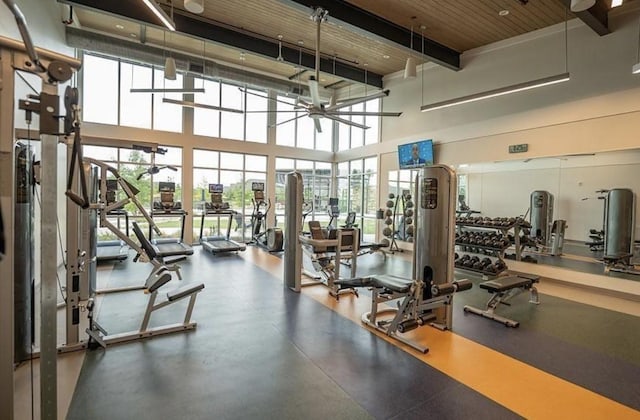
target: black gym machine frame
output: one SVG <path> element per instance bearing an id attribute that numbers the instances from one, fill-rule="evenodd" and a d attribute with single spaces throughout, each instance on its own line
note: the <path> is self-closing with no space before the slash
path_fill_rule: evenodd
<path id="1" fill-rule="evenodd" d="M 252 199 L 253 209 L 251 217 L 251 233 L 252 237 L 251 242 L 270 252 L 281 252 L 284 248 L 284 239 L 282 230 L 276 227 L 268 228 L 266 219 L 271 208 L 271 199 L 265 199 L 264 190 L 264 182 L 252 182 L 252 189 L 254 196 Z"/>

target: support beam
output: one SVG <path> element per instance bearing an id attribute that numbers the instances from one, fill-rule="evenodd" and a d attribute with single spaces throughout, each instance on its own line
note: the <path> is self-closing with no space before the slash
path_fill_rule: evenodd
<path id="1" fill-rule="evenodd" d="M 611 33 L 610 29 L 608 27 L 608 14 L 609 8 L 608 3 L 603 0 L 597 0 L 594 6 L 582 12 L 571 12 L 581 20 L 595 32 L 601 36 Z M 565 6 L 570 10 L 571 0 L 562 0 Z"/>
<path id="2" fill-rule="evenodd" d="M 411 48 L 411 32 L 405 28 L 346 2 L 342 0 L 279 0 L 283 3 L 310 12 L 312 8 L 320 7 L 329 11 L 329 19 L 340 22 L 344 25 L 349 27 L 355 32 L 361 33 L 369 37 L 374 37 L 382 42 L 389 43 L 409 49 Z M 428 38 L 424 38 L 424 55 L 426 59 L 451 69 L 460 70 L 460 53 Z M 422 55 L 422 36 L 414 28 L 413 37 L 413 53 Z"/>
<path id="3" fill-rule="evenodd" d="M 174 20 L 177 32 L 190 36 L 239 49 L 251 53 L 275 59 L 279 52 L 279 42 L 258 37 L 210 22 L 192 18 L 178 11 L 174 11 Z M 122 1 L 84 0 L 58 0 L 59 2 L 92 9 L 120 16 L 146 25 L 159 26 L 156 17 L 145 7 L 143 2 Z M 321 58 L 320 71 L 359 83 L 365 83 L 365 77 L 363 69 L 338 61 L 328 58 Z M 300 65 L 312 71 L 315 67 L 315 55 L 283 45 L 281 54 L 285 62 L 295 66 Z M 377 87 L 382 88 L 382 75 L 371 72 L 367 72 L 366 84 Z M 420 45 L 419 36 L 417 41 L 414 40 L 414 45 Z M 409 37 L 407 33 L 407 42 Z"/>

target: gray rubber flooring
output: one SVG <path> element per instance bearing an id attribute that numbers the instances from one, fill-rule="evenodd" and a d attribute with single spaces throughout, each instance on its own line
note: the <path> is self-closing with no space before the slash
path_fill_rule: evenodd
<path id="1" fill-rule="evenodd" d="M 185 279 L 204 282 L 207 288 L 199 295 L 194 314 L 199 326 L 196 331 L 115 346 L 88 352 L 81 373 L 68 414 L 69 419 L 310 419 L 411 418 L 458 419 L 462 418 L 511 419 L 519 416 L 420 361 L 311 299 L 284 289 L 280 281 L 236 256 L 211 256 L 196 249 L 196 253 L 182 266 Z M 106 296 L 100 310 L 100 323 L 111 333 L 123 332 L 139 326 L 146 299 L 144 293 L 133 291 Z M 149 267 L 129 261 L 117 264 L 109 276 L 101 275 L 100 282 L 114 286 L 141 282 Z M 187 302 L 181 302 L 154 313 L 152 324 L 172 323 L 181 318 Z"/>

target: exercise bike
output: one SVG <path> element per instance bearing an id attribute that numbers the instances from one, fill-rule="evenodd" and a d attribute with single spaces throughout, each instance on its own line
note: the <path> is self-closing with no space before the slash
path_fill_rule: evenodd
<path id="1" fill-rule="evenodd" d="M 271 200 L 265 199 L 263 182 L 252 182 L 252 190 L 255 196 L 252 198 L 253 210 L 251 218 L 252 238 L 251 242 L 261 247 L 269 252 L 280 252 L 284 250 L 284 242 L 283 233 L 280 228 L 267 228 L 266 223 L 266 217 L 271 207 Z"/>

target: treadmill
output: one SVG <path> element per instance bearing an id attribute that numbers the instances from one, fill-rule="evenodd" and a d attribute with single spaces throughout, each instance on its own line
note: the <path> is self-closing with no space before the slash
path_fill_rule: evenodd
<path id="1" fill-rule="evenodd" d="M 128 257 L 129 246 L 120 239 L 111 240 L 97 241 L 96 246 L 97 255 L 96 253 L 97 262 L 118 261 L 125 261 Z M 107 205 L 116 202 L 116 197 L 118 186 L 117 179 L 106 179 L 106 186 L 107 190 L 106 195 L 106 199 Z M 129 236 L 129 216 L 127 211 L 122 208 L 112 210 L 107 213 L 107 217 L 120 217 L 124 216 L 125 220 L 125 225 L 126 235 Z"/>
<path id="2" fill-rule="evenodd" d="M 149 234 L 150 242 L 157 247 L 160 253 L 170 253 L 173 255 L 182 255 L 186 256 L 194 254 L 193 247 L 184 242 L 184 238 L 185 220 L 188 213 L 182 207 L 180 202 L 174 201 L 175 186 L 175 182 L 159 182 L 160 201 L 154 201 L 151 213 L 151 218 L 160 217 L 175 217 L 180 218 L 181 226 L 181 233 L 179 238 L 153 238 L 153 229 L 149 226 Z"/>
<path id="3" fill-rule="evenodd" d="M 201 216 L 200 237 L 200 242 L 204 250 L 208 251 L 214 254 L 243 251 L 246 249 L 246 245 L 241 243 L 236 242 L 230 239 L 231 227 L 233 219 L 237 212 L 229 208 L 229 203 L 222 200 L 223 188 L 223 184 L 209 184 L 209 191 L 211 198 L 211 202 L 206 202 Z M 229 217 L 226 236 L 204 236 L 205 216 Z"/>

